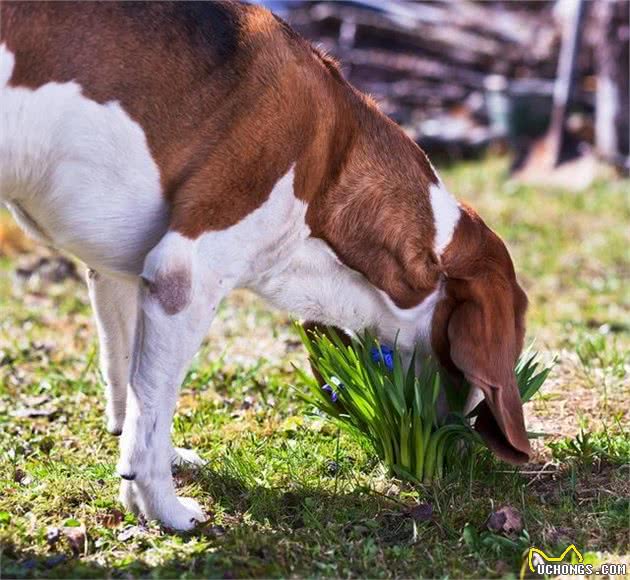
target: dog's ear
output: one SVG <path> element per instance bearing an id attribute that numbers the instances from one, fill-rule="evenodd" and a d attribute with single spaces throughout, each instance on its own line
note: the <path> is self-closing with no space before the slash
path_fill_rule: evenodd
<path id="1" fill-rule="evenodd" d="M 441 257 L 445 273 L 444 297 L 437 306 L 433 321 L 432 346 L 442 365 L 455 374 L 464 376 L 472 387 L 477 387 L 483 394 L 485 399 L 479 406 L 475 427 L 491 450 L 499 457 L 511 463 L 522 463 L 528 460 L 531 451 L 524 423 L 522 404 L 515 376 L 514 367 L 523 345 L 527 297 L 517 282 L 513 264 L 505 244 L 479 217 L 470 207 L 461 204 L 462 212 L 452 241 Z"/>
<path id="2" fill-rule="evenodd" d="M 523 463 L 528 460 L 531 450 L 525 427 L 521 400 L 516 380 L 514 366 L 522 348 L 524 329 L 523 319 L 526 306 L 526 297 L 517 283 L 495 272 L 468 280 L 454 282 L 457 300 L 449 320 L 447 329 L 451 361 L 466 378 L 470 385 L 481 389 L 485 400 L 481 404 L 475 427 L 492 451 L 500 458 L 511 463 Z"/>

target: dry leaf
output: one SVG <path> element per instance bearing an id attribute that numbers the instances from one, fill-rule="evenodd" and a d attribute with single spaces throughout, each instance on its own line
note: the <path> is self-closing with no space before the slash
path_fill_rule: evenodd
<path id="1" fill-rule="evenodd" d="M 427 502 L 423 502 L 408 509 L 407 513 L 411 517 L 417 521 L 431 521 L 433 514 L 433 508 L 432 504 Z"/>
<path id="2" fill-rule="evenodd" d="M 17 418 L 35 418 L 46 417 L 51 418 L 59 411 L 53 408 L 42 408 L 28 407 L 24 407 L 19 409 L 15 410 L 10 413 L 11 416 Z"/>
<path id="3" fill-rule="evenodd" d="M 87 553 L 87 533 L 84 523 L 79 526 L 64 526 L 61 531 L 66 538 L 72 550 L 75 555 L 83 554 Z"/>
<path id="4" fill-rule="evenodd" d="M 517 509 L 511 506 L 503 506 L 489 516 L 486 525 L 489 530 L 495 533 L 500 533 L 509 536 L 517 536 L 523 529 L 523 523 L 521 514 Z"/>
<path id="5" fill-rule="evenodd" d="M 124 516 L 123 512 L 117 509 L 112 509 L 105 513 L 101 513 L 97 514 L 96 519 L 99 524 L 104 527 L 109 528 L 114 528 L 118 526 L 123 520 Z"/>
<path id="6" fill-rule="evenodd" d="M 138 526 L 130 526 L 119 533 L 117 537 L 118 541 L 125 542 L 137 536 L 144 534 L 145 528 Z"/>

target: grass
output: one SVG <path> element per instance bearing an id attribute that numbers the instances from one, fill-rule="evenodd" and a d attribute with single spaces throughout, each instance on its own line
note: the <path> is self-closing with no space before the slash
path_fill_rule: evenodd
<path id="1" fill-rule="evenodd" d="M 534 461 L 519 471 L 482 456 L 479 476 L 446 477 L 438 484 L 413 486 L 390 477 L 365 447 L 311 411 L 287 385 L 300 383 L 290 363 L 306 366 L 306 356 L 287 316 L 272 312 L 248 293 L 235 293 L 224 305 L 184 384 L 174 428 L 175 444 L 196 449 L 210 463 L 198 473 L 184 468 L 175 475 L 180 493 L 196 497 L 213 517 L 192 534 L 172 534 L 120 511 L 116 498 L 118 480 L 114 472 L 118 442 L 105 431 L 100 380 L 96 363 L 97 346 L 84 285 L 73 279 L 51 285 L 35 276 L 19 288 L 11 280 L 16 267 L 34 259 L 19 253 L 26 246 L 12 233 L 0 265 L 0 577 L 102 577 L 107 576 L 206 577 L 283 576 L 458 577 L 519 576 L 526 548 L 533 545 L 555 555 L 571 543 L 601 562 L 628 562 L 629 482 L 628 294 L 623 282 L 628 273 L 628 182 L 601 181 L 585 193 L 537 189 L 505 183 L 505 159 L 462 164 L 441 172 L 445 182 L 461 198 L 470 200 L 508 242 L 530 300 L 528 335 L 547 362 L 559 359 L 543 389 L 526 408 L 529 429 L 547 434 L 536 441 Z M 488 515 L 502 505 L 514 506 L 523 515 L 524 529 L 509 538 L 486 529 Z"/>
<path id="2" fill-rule="evenodd" d="M 396 346 L 383 345 L 367 331 L 361 336 L 350 338 L 350 344 L 345 344 L 335 329 L 307 330 L 296 324 L 296 328 L 309 355 L 309 363 L 323 382 L 323 386 L 312 374 L 296 369 L 307 390 L 301 392 L 302 398 L 344 430 L 364 440 L 387 467 L 390 474 L 409 482 L 429 484 L 442 478 L 445 470 L 458 471 L 460 475 L 471 469 L 477 476 L 476 447 L 483 445 L 481 438 L 474 430 L 470 422 L 476 411 L 464 415 L 466 396 L 470 387 L 455 386 L 430 357 L 422 357 L 414 352 L 409 362 L 403 362 L 403 355 Z M 553 367 L 541 367 L 536 353 L 524 352 L 514 368 L 521 400 L 524 404 L 537 393 Z M 441 418 L 436 405 L 440 392 L 445 392 L 449 413 Z M 416 361 L 422 371 L 417 372 Z"/>

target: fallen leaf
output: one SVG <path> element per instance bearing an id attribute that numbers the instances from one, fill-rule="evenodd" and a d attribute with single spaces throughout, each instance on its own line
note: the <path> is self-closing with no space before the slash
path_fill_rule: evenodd
<path id="1" fill-rule="evenodd" d="M 125 542 L 133 538 L 145 534 L 145 528 L 138 526 L 130 526 L 119 533 L 117 537 L 118 541 Z"/>
<path id="2" fill-rule="evenodd" d="M 25 479 L 29 479 L 26 472 L 23 470 L 19 468 L 15 469 L 13 478 L 14 482 L 19 483 L 23 483 Z"/>
<path id="3" fill-rule="evenodd" d="M 107 528 L 114 528 L 118 526 L 123 520 L 124 516 L 123 512 L 117 509 L 112 509 L 105 513 L 101 513 L 97 514 L 96 519 L 99 524 L 100 525 Z"/>
<path id="4" fill-rule="evenodd" d="M 59 283 L 66 279 L 73 279 L 79 281 L 83 281 L 77 272 L 76 265 L 70 260 L 62 256 L 53 256 L 51 257 L 41 257 L 36 262 L 24 267 L 16 268 L 15 275 L 17 279 L 20 283 L 24 283 L 34 277 L 38 277 L 42 281 L 50 283 Z"/>
<path id="5" fill-rule="evenodd" d="M 23 407 L 10 412 L 10 416 L 17 418 L 52 418 L 58 411 L 57 409 L 48 407 L 48 408 Z"/>
<path id="6" fill-rule="evenodd" d="M 491 513 L 486 523 L 487 528 L 492 532 L 499 533 L 509 536 L 517 536 L 523 529 L 523 523 L 521 514 L 517 509 L 511 506 L 503 506 L 496 511 Z"/>
<path id="7" fill-rule="evenodd" d="M 407 514 L 415 520 L 418 521 L 431 521 L 433 514 L 433 508 L 432 503 L 424 502 L 411 507 L 408 509 Z"/>
<path id="8" fill-rule="evenodd" d="M 64 526 L 61 531 L 66 538 L 72 550 L 75 555 L 83 554 L 87 553 L 87 535 L 85 525 L 81 524 L 80 526 Z"/>
<path id="9" fill-rule="evenodd" d="M 571 528 L 565 527 L 561 527 L 549 526 L 543 530 L 543 537 L 546 542 L 553 544 L 558 544 L 563 543 L 568 544 L 572 543 L 572 539 L 575 535 L 575 530 Z"/>
<path id="10" fill-rule="evenodd" d="M 23 398 L 23 402 L 27 407 L 31 408 L 38 407 L 44 404 L 44 403 L 48 403 L 51 399 L 50 395 L 42 394 L 43 395 L 28 396 Z"/>

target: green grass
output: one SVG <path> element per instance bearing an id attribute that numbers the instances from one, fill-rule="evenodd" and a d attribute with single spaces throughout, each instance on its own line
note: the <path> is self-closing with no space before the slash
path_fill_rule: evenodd
<path id="1" fill-rule="evenodd" d="M 628 561 L 629 483 L 628 293 L 623 284 L 628 271 L 626 227 L 630 214 L 624 195 L 630 183 L 602 181 L 583 194 L 505 184 L 506 160 L 494 160 L 459 165 L 442 172 L 445 183 L 461 198 L 468 199 L 507 241 L 530 299 L 528 335 L 547 362 L 559 359 L 543 389 L 527 407 L 528 428 L 548 435 L 536 441 L 536 457 L 520 471 L 482 456 L 479 474 L 445 478 L 439 484 L 415 486 L 392 479 L 368 449 L 311 411 L 289 386 L 300 382 L 290 363 L 306 366 L 305 354 L 287 316 L 271 312 L 250 294 L 238 293 L 226 301 L 184 384 L 174 428 L 175 444 L 196 449 L 210 464 L 199 472 L 182 469 L 175 476 L 180 493 L 197 498 L 212 518 L 192 534 L 172 534 L 123 512 L 117 503 L 116 440 L 105 432 L 95 336 L 84 285 L 72 280 L 52 285 L 31 280 L 25 289 L 14 289 L 11 278 L 15 267 L 29 256 L 0 258 L 0 577 L 79 577 L 128 576 L 177 577 L 311 576 L 430 577 L 518 577 L 525 551 L 531 544 L 554 554 L 570 543 L 606 562 Z M 524 530 L 510 538 L 489 532 L 484 524 L 492 511 L 507 503 L 523 514 Z M 74 546 L 50 529 L 78 523 L 85 526 L 87 542 Z M 430 519 L 422 516 L 426 503 L 433 507 Z"/>
<path id="2" fill-rule="evenodd" d="M 296 368 L 300 378 L 307 386 L 307 391 L 300 391 L 302 398 L 347 432 L 365 441 L 393 475 L 408 482 L 429 484 L 442 478 L 445 471 L 458 471 L 460 476 L 470 469 L 477 475 L 477 447 L 483 447 L 482 439 L 474 430 L 471 422 L 478 411 L 463 414 L 469 386 L 453 385 L 431 357 L 421 357 L 415 351 L 407 364 L 403 363 L 403 355 L 395 345 L 383 345 L 367 330 L 362 336 L 350 338 L 350 344 L 345 344 L 335 328 L 307 330 L 296 322 L 296 329 L 309 355 L 309 362 L 323 383 L 311 374 Z M 522 403 L 527 402 L 537 393 L 550 373 L 552 366 L 541 367 L 536 353 L 524 352 L 514 369 Z M 445 392 L 449 414 L 441 418 L 436 405 L 440 392 Z M 421 373 L 416 372 L 416 361 L 420 363 Z"/>

